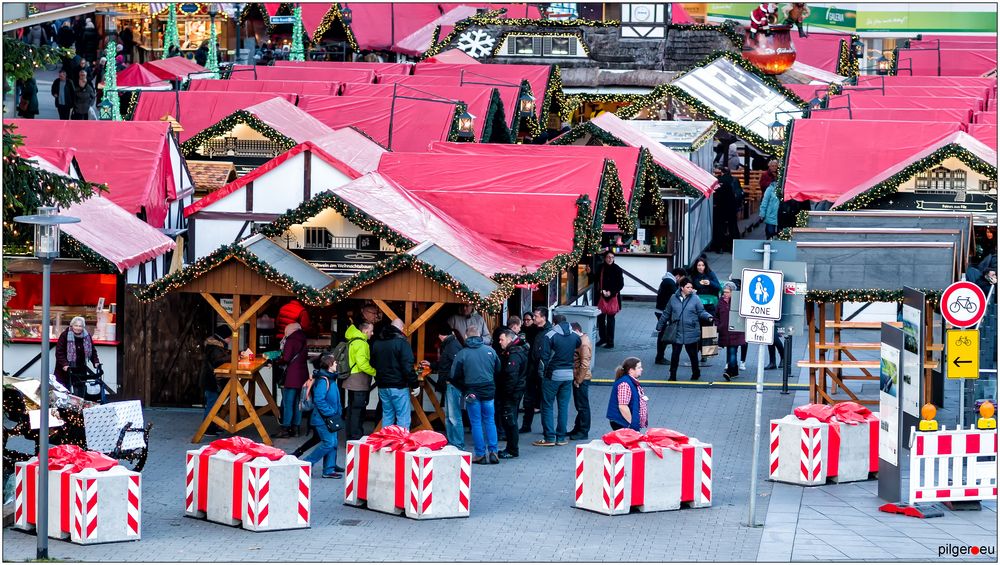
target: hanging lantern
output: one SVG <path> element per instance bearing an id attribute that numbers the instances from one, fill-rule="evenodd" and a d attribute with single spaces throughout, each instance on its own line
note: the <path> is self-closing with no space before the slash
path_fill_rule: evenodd
<path id="1" fill-rule="evenodd" d="M 859 39 L 854 39 L 852 42 L 852 48 L 855 59 L 862 59 L 864 56 L 864 43 Z"/>
<path id="2" fill-rule="evenodd" d="M 886 75 L 889 73 L 891 65 L 890 60 L 885 57 L 880 57 L 877 62 L 877 75 Z"/>
<path id="3" fill-rule="evenodd" d="M 519 97 L 519 111 L 522 117 L 526 117 L 534 114 L 535 108 L 535 97 L 526 92 Z"/>
<path id="4" fill-rule="evenodd" d="M 458 117 L 458 137 L 461 139 L 472 139 L 474 136 L 474 121 L 475 117 L 466 110 Z"/>
<path id="5" fill-rule="evenodd" d="M 768 126 L 770 143 L 778 145 L 782 144 L 784 142 L 785 134 L 785 125 L 776 119 L 773 123 Z"/>
<path id="6" fill-rule="evenodd" d="M 757 38 L 748 37 L 745 41 L 742 56 L 767 75 L 776 75 L 785 72 L 794 64 L 796 57 L 796 52 L 789 32 L 792 26 L 782 25 L 768 27 L 767 32 L 761 32 L 757 35 L 764 34 Z"/>

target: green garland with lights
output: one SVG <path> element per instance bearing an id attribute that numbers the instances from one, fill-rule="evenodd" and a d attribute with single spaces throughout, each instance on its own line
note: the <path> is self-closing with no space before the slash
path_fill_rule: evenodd
<path id="1" fill-rule="evenodd" d="M 854 55 L 852 44 L 856 41 L 860 41 L 860 37 L 856 34 L 852 34 L 849 41 L 841 38 L 839 48 L 838 55 L 837 74 L 850 78 L 856 78 L 860 73 L 860 67 L 857 59 Z"/>
<path id="2" fill-rule="evenodd" d="M 820 303 L 867 302 L 902 302 L 904 298 L 904 290 L 900 289 L 895 290 L 879 289 L 845 289 L 832 291 L 824 290 L 810 290 L 806 292 L 805 300 L 809 302 Z M 940 301 L 942 289 L 917 289 L 925 294 L 927 303 L 935 308 Z"/>
<path id="3" fill-rule="evenodd" d="M 181 145 L 182 152 L 186 155 L 196 152 L 203 144 L 213 138 L 226 134 L 239 124 L 243 124 L 253 129 L 268 139 L 280 145 L 283 150 L 289 150 L 297 144 L 294 140 L 279 132 L 253 114 L 245 110 L 238 110 L 190 138 Z"/>
<path id="4" fill-rule="evenodd" d="M 793 234 L 793 228 L 784 228 L 777 233 L 774 237 L 774 239 L 782 241 L 791 241 Z"/>
<path id="5" fill-rule="evenodd" d="M 956 144 L 948 144 L 927 156 L 912 163 L 902 170 L 839 206 L 830 209 L 850 211 L 870 208 L 873 204 L 879 200 L 895 194 L 901 185 L 916 175 L 939 165 L 949 158 L 956 158 L 971 169 L 993 181 L 997 181 L 997 167 L 983 161 L 978 157 L 960 145 Z"/>
<path id="6" fill-rule="evenodd" d="M 582 93 L 565 96 L 564 102 L 562 106 L 561 116 L 564 121 L 571 121 L 573 113 L 580 109 L 584 103 L 610 103 L 627 104 L 613 113 L 627 119 L 635 116 L 643 109 L 651 106 L 664 95 L 663 85 L 657 85 L 649 93 L 643 94 L 610 93 L 604 94 L 594 94 Z"/>
<path id="7" fill-rule="evenodd" d="M 719 33 L 728 37 L 732 43 L 734 48 L 738 50 L 742 50 L 745 39 L 745 35 L 739 33 L 737 24 L 732 20 L 727 20 L 718 25 L 714 24 L 672 24 L 668 26 L 668 30 L 689 31 L 710 31 Z"/>
<path id="8" fill-rule="evenodd" d="M 292 42 L 289 53 L 289 61 L 305 61 L 305 53 L 303 43 L 303 35 L 304 35 L 302 18 L 301 7 L 297 7 L 293 9 L 294 22 L 293 20 Z"/>
<path id="9" fill-rule="evenodd" d="M 504 129 L 504 138 L 508 140 L 512 143 L 516 141 L 514 135 L 506 125 L 506 117 L 504 113 L 502 100 L 497 89 L 493 88 L 491 94 L 486 116 L 484 116 L 484 129 L 479 141 L 483 143 L 488 143 L 491 138 L 493 131 L 494 121 L 498 118 L 497 113 L 499 112 L 499 117 Z"/>
<path id="10" fill-rule="evenodd" d="M 504 56 L 500 52 L 505 40 L 509 37 L 525 36 L 530 37 L 558 37 L 573 38 L 577 39 L 582 47 L 585 54 L 590 57 L 590 50 L 586 43 L 584 42 L 582 32 L 569 33 L 552 31 L 535 32 L 513 31 L 502 32 L 496 41 L 496 44 L 491 54 L 491 57 Z"/>
<path id="11" fill-rule="evenodd" d="M 344 23 L 340 3 L 334 3 L 324 16 L 321 22 L 313 32 L 311 38 L 314 43 L 318 43 L 322 37 L 330 28 L 336 22 L 340 22 L 346 36 L 348 43 L 353 51 L 360 51 L 356 38 L 350 26 Z"/>
<path id="12" fill-rule="evenodd" d="M 699 112 L 707 116 L 720 127 L 753 145 L 758 149 L 775 155 L 780 158 L 784 153 L 784 147 L 780 145 L 774 145 L 767 139 L 737 123 L 721 116 L 700 100 L 673 84 L 668 84 L 664 88 L 669 94 Z"/>
<path id="13" fill-rule="evenodd" d="M 637 210 L 632 210 L 630 203 L 625 201 L 620 176 L 615 162 L 611 159 L 605 159 L 605 168 L 602 174 L 602 184 L 608 187 L 607 192 L 612 214 L 619 228 L 625 233 L 634 233 L 636 226 Z M 633 191 L 629 199 L 635 196 Z M 603 217 L 601 221 L 603 226 Z"/>
<path id="14" fill-rule="evenodd" d="M 689 73 L 697 69 L 708 65 L 721 58 L 725 59 L 744 70 L 754 75 L 768 86 L 797 106 L 804 108 L 809 106 L 808 102 L 802 99 L 773 76 L 766 74 L 737 52 L 720 50 L 714 52 L 692 66 L 692 68 L 677 75 L 672 79 L 672 83 Z"/>
<path id="15" fill-rule="evenodd" d="M 134 117 L 134 115 L 141 92 L 140 90 L 132 90 L 130 91 L 126 91 L 125 95 L 129 97 L 126 113 L 123 115 L 123 119 L 130 122 Z"/>
<path id="16" fill-rule="evenodd" d="M 888 76 L 897 76 L 899 69 L 898 70 L 899 52 L 898 47 L 893 49 L 888 58 L 889 60 L 889 67 Z M 912 76 L 912 69 L 911 74 Z"/>
<path id="17" fill-rule="evenodd" d="M 808 227 L 810 215 L 809 210 L 801 210 L 796 214 L 795 221 L 795 228 L 803 228 Z"/>
<path id="18" fill-rule="evenodd" d="M 163 39 L 163 53 L 168 54 L 173 47 L 180 51 L 180 45 L 177 20 L 177 3 L 170 3 L 168 9 L 168 17 Z"/>
<path id="19" fill-rule="evenodd" d="M 117 266 L 107 259 L 65 232 L 60 232 L 62 251 L 61 256 L 66 257 L 73 257 L 81 259 L 85 265 L 95 269 L 104 274 L 120 274 Z"/>

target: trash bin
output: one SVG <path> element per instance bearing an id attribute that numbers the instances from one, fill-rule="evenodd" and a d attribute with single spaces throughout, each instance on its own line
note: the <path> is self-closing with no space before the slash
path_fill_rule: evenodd
<path id="1" fill-rule="evenodd" d="M 596 320 L 601 311 L 595 306 L 584 306 L 564 305 L 555 308 L 553 313 L 565 316 L 568 323 L 579 322 L 584 333 L 590 336 L 592 344 L 596 344 L 598 340 L 598 336 Z M 596 358 L 596 354 L 591 357 L 591 369 L 593 369 Z"/>

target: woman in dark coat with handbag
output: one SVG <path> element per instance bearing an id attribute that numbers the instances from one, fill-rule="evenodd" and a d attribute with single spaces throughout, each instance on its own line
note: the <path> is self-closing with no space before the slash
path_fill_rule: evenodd
<path id="1" fill-rule="evenodd" d="M 285 336 L 281 345 L 282 355 L 273 362 L 285 367 L 285 375 L 282 390 L 281 420 L 282 430 L 273 437 L 279 438 L 296 437 L 301 423 L 301 413 L 299 407 L 299 395 L 303 386 L 309 378 L 307 343 L 306 335 L 297 322 L 286 325 Z"/>
<path id="2" fill-rule="evenodd" d="M 734 283 L 726 281 L 722 290 L 722 296 L 719 301 L 716 312 L 716 321 L 719 338 L 719 347 L 725 347 L 727 363 L 723 376 L 728 382 L 739 375 L 739 359 L 738 352 L 746 343 L 744 332 L 732 331 L 729 328 L 731 301 L 732 295 L 736 288 Z"/>
<path id="3" fill-rule="evenodd" d="M 614 348 L 615 324 L 615 317 L 621 308 L 620 293 L 624 286 L 624 274 L 622 268 L 614 263 L 615 253 L 608 251 L 604 254 L 602 263 L 597 267 L 595 274 L 595 295 L 597 299 L 597 306 L 601 311 L 597 319 L 599 338 L 596 346 L 603 346 L 609 349 Z"/>
<path id="4" fill-rule="evenodd" d="M 662 338 L 673 344 L 670 365 L 669 381 L 676 381 L 676 374 L 682 348 L 686 350 L 692 365 L 692 382 L 700 379 L 700 369 L 697 358 L 701 339 L 701 322 L 713 323 L 713 316 L 707 312 L 696 294 L 692 281 L 684 276 L 678 282 L 678 290 L 669 301 L 657 325 L 657 331 Z"/>

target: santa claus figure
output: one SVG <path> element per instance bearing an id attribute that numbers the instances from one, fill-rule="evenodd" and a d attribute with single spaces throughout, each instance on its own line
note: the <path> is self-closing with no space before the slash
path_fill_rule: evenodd
<path id="1" fill-rule="evenodd" d="M 770 25 L 776 21 L 777 4 L 773 3 L 761 3 L 750 13 L 750 21 L 749 32 L 751 37 L 755 39 L 757 43 L 761 43 L 764 35 L 767 31 Z"/>

